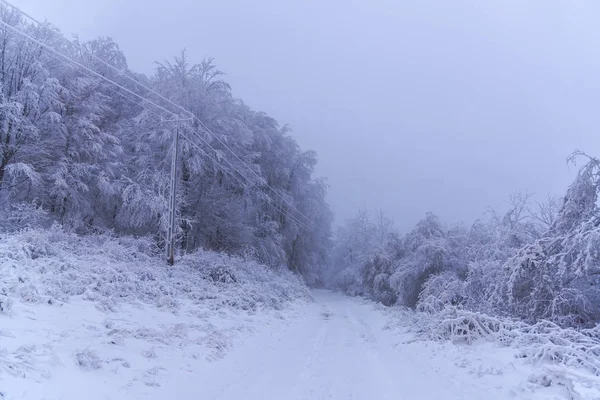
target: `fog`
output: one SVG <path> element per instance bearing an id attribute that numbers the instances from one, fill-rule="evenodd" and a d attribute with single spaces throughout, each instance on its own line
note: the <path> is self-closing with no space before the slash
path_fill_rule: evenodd
<path id="1" fill-rule="evenodd" d="M 598 156 L 599 135 L 600 65 L 600 29 L 597 20 L 600 4 L 592 1 L 427 1 L 400 2 L 389 0 L 254 1 L 140 0 L 15 0 L 15 4 L 38 19 L 48 18 L 66 34 L 78 33 L 83 40 L 110 35 L 123 49 L 133 70 L 151 74 L 154 61 L 166 60 L 186 48 L 192 62 L 212 56 L 233 88 L 234 96 L 290 125 L 294 136 L 304 148 L 315 150 L 319 156 L 318 173 L 330 181 L 329 201 L 339 224 L 360 208 L 381 209 L 393 218 L 401 231 L 409 230 L 427 211 L 434 211 L 446 221 L 471 223 L 490 206 L 502 211 L 509 193 L 528 190 L 541 199 L 548 193 L 562 194 L 577 170 L 566 165 L 566 157 L 576 148 Z"/>

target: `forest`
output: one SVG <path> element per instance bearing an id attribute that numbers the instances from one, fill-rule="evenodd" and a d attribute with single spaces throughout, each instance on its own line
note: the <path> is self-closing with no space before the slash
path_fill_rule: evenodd
<path id="1" fill-rule="evenodd" d="M 168 218 L 168 200 L 171 157 L 175 125 L 168 120 L 188 117 L 180 112 L 183 108 L 197 118 L 192 123 L 180 124 L 182 138 L 177 181 L 177 241 L 179 254 L 190 253 L 201 248 L 236 255 L 245 255 L 265 264 L 275 266 L 284 265 L 310 279 L 325 264 L 329 245 L 332 214 L 325 200 L 327 182 L 313 175 L 317 160 L 315 152 L 301 150 L 288 129 L 264 113 L 252 109 L 234 95 L 212 59 L 192 63 L 183 52 L 169 61 L 157 62 L 154 74 L 149 77 L 129 71 L 125 56 L 112 38 L 100 38 L 89 42 L 67 41 L 49 22 L 39 25 L 27 21 L 14 9 L 2 6 L 0 18 L 9 25 L 0 28 L 0 80 L 1 84 L 0 135 L 0 204 L 3 214 L 0 223 L 5 230 L 36 224 L 41 226 L 55 223 L 81 234 L 102 231 L 123 235 L 152 237 L 159 249 L 163 249 Z M 11 27 L 26 33 L 27 37 L 18 34 Z"/>
<path id="2" fill-rule="evenodd" d="M 335 285 L 348 293 L 367 296 L 388 305 L 394 304 L 430 313 L 440 312 L 449 307 L 518 319 L 530 323 L 549 321 L 563 327 L 591 328 L 600 320 L 599 294 L 600 214 L 597 204 L 600 185 L 600 160 L 576 151 L 569 158 L 569 162 L 584 162 L 563 198 L 549 196 L 546 202 L 535 202 L 529 193 L 516 193 L 508 197 L 508 210 L 502 214 L 493 210 L 470 225 L 461 224 L 445 225 L 434 213 L 429 213 L 405 236 L 394 231 L 392 222 L 381 213 L 375 215 L 363 211 L 337 231 L 329 275 Z"/>

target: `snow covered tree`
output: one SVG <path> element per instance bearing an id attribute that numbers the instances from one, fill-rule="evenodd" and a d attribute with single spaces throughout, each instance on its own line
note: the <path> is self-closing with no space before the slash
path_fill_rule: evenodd
<path id="1" fill-rule="evenodd" d="M 39 45 L 34 44 L 16 35 L 6 27 L 1 27 L 0 32 L 0 190 L 10 190 L 14 193 L 18 193 L 18 200 L 26 198 L 30 189 L 41 182 L 41 176 L 32 164 L 40 152 L 39 144 L 44 138 L 46 131 L 51 129 L 60 119 L 57 112 L 60 108 L 58 96 L 61 89 L 57 79 L 51 76 L 46 67 L 47 59 Z M 15 28 L 24 30 L 30 35 L 42 41 L 53 33 L 51 27 L 43 27 L 39 28 L 24 24 L 16 12 L 5 7 L 0 7 L 0 18 Z"/>
<path id="2" fill-rule="evenodd" d="M 549 319 L 564 325 L 586 325 L 600 321 L 600 290 L 597 276 L 600 271 L 600 216 L 597 203 L 600 186 L 600 160 L 587 156 L 588 161 L 580 170 L 575 180 L 569 188 L 556 218 L 549 231 L 534 243 L 521 249 L 517 255 L 509 260 L 505 266 L 508 276 L 504 290 L 512 312 L 527 320 Z M 573 157 L 585 154 L 575 153 Z"/>
<path id="3" fill-rule="evenodd" d="M 497 315 L 517 317 L 529 322 L 549 320 L 564 326 L 582 327 L 592 326 L 600 321 L 600 283 L 597 278 L 600 273 L 600 213 L 598 206 L 598 193 L 600 189 L 600 160 L 577 151 L 571 159 L 584 156 L 587 160 L 568 190 L 559 209 L 553 198 L 544 204 L 538 203 L 538 211 L 532 211 L 530 194 L 514 194 L 509 197 L 508 209 L 504 214 L 490 213 L 491 219 L 476 221 L 468 230 L 461 226 L 445 227 L 434 214 L 429 213 L 413 230 L 403 237 L 391 235 L 386 239 L 378 237 L 375 225 L 364 211 L 338 231 L 332 257 L 331 277 L 345 290 L 351 293 L 365 295 L 387 304 L 395 303 L 429 312 L 438 312 L 450 307 L 458 307 Z"/>
<path id="4" fill-rule="evenodd" d="M 10 8 L 0 7 L 0 18 L 86 68 L 75 65 L 7 29 L 0 30 L 0 193 L 4 210 L 25 202 L 48 212 L 52 219 L 83 233 L 90 229 L 111 229 L 120 234 L 149 235 L 163 246 L 167 220 L 167 202 L 174 126 L 168 119 L 193 116 L 193 121 L 178 124 L 181 136 L 177 199 L 178 209 L 177 237 L 181 252 L 191 252 L 203 248 L 250 256 L 270 265 L 286 265 L 312 282 L 320 281 L 319 269 L 327 262 L 332 216 L 325 199 L 326 181 L 314 177 L 316 153 L 301 150 L 288 129 L 264 113 L 255 111 L 235 97 L 211 58 L 192 64 L 184 53 L 168 62 L 158 63 L 154 76 L 148 77 L 129 71 L 125 56 L 111 38 L 99 38 L 89 42 L 67 41 L 49 24 L 29 24 Z"/>

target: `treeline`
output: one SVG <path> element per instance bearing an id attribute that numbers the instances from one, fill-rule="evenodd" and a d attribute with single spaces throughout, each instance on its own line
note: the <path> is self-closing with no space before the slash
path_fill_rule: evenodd
<path id="1" fill-rule="evenodd" d="M 546 203 L 533 203 L 530 195 L 520 194 L 510 196 L 510 208 L 503 216 L 491 211 L 490 218 L 477 221 L 470 227 L 445 225 L 433 214 L 427 214 L 408 235 L 400 235 L 393 230 L 391 222 L 381 214 L 374 216 L 363 211 L 337 232 L 330 277 L 334 284 L 349 293 L 365 295 L 389 305 L 396 304 L 428 312 L 436 312 L 448 307 L 457 307 L 499 316 L 515 317 L 530 322 L 549 320 L 562 326 L 585 327 L 600 322 L 600 211 L 597 204 L 600 187 L 600 160 L 576 152 L 573 157 L 585 158 L 586 162 L 562 200 L 550 198 Z"/>
<path id="2" fill-rule="evenodd" d="M 192 65 L 184 53 L 169 62 L 158 63 L 154 74 L 149 77 L 129 71 L 124 54 L 110 37 L 83 43 L 64 41 L 54 26 L 30 24 L 10 8 L 0 6 L 0 18 L 13 27 L 122 86 L 118 87 L 48 51 L 43 47 L 5 27 L 0 28 L 0 188 L 1 225 L 6 229 L 21 225 L 43 214 L 45 218 L 81 232 L 102 229 L 122 234 L 150 235 L 162 246 L 167 223 L 167 207 L 173 126 L 163 121 L 173 117 L 131 93 L 159 102 L 158 97 L 126 77 L 131 76 L 156 92 L 190 111 L 205 124 L 206 128 L 198 123 L 182 128 L 181 155 L 178 182 L 178 240 L 180 253 L 200 248 L 247 255 L 270 265 L 284 265 L 307 276 L 313 276 L 326 260 L 332 215 L 325 201 L 326 182 L 313 176 L 317 158 L 314 152 L 301 150 L 286 128 L 264 113 L 255 111 L 233 96 L 221 73 L 210 58 Z M 174 109 L 163 101 L 160 106 Z M 97 59 L 116 67 L 111 69 Z"/>

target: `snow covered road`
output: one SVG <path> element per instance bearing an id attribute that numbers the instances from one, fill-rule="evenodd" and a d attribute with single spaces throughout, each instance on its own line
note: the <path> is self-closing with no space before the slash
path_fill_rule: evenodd
<path id="1" fill-rule="evenodd" d="M 190 400 L 288 400 L 455 399 L 561 399 L 588 400 L 600 398 L 598 377 L 586 375 L 584 371 L 549 365 L 533 366 L 516 357 L 517 350 L 486 343 L 469 346 L 415 340 L 403 327 L 405 322 L 393 310 L 363 300 L 325 291 L 314 291 L 315 302 L 300 301 L 280 311 L 243 312 L 225 309 L 218 311 L 206 309 L 203 303 L 183 303 L 176 314 L 144 305 L 121 305 L 118 314 L 99 310 L 92 302 L 77 300 L 57 306 L 16 304 L 13 317 L 4 317 L 0 332 L 0 400 L 70 400 L 167 399 Z"/>
<path id="2" fill-rule="evenodd" d="M 379 308 L 362 301 L 326 291 L 315 291 L 316 302 L 302 307 L 297 318 L 288 323 L 263 328 L 223 359 L 207 366 L 194 377 L 194 385 L 177 383 L 163 386 L 165 396 L 181 399 L 195 398 L 220 400 L 305 399 L 330 399 L 337 400 L 360 399 L 485 399 L 529 398 L 542 399 L 563 398 L 560 388 L 542 388 L 538 385 L 526 382 L 529 366 L 515 366 L 512 350 L 485 345 L 472 347 L 420 342 L 406 343 L 406 335 L 390 330 L 386 323 L 390 319 Z"/>

